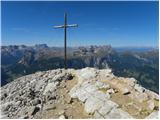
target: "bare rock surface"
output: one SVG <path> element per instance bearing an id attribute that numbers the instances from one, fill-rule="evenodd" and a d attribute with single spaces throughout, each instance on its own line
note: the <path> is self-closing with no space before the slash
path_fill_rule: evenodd
<path id="1" fill-rule="evenodd" d="M 152 112 L 148 117 L 147 115 L 146 119 L 158 119 L 159 113 L 159 111 L 156 111 Z"/>
<path id="2" fill-rule="evenodd" d="M 134 78 L 129 78 L 117 77 L 113 75 L 111 69 L 104 69 L 100 70 L 91 68 L 78 69 L 80 70 L 68 69 L 69 70 L 60 69 L 45 71 L 21 77 L 6 85 L 1 88 L 1 118 L 27 118 L 37 118 L 47 118 L 51 119 L 53 118 L 57 119 L 78 118 L 87 118 L 112 119 L 116 118 L 120 119 L 131 118 L 158 118 L 159 104 L 159 96 L 155 93 L 140 86 Z"/>

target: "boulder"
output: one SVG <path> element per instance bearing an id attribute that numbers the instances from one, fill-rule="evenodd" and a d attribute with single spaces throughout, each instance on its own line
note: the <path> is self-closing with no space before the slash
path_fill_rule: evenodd
<path id="1" fill-rule="evenodd" d="M 121 87 L 121 91 L 123 95 L 127 95 L 131 93 L 129 89 L 128 88 L 124 88 L 122 89 Z"/>
<path id="2" fill-rule="evenodd" d="M 92 96 L 88 98 L 85 103 L 85 108 L 84 108 L 87 113 L 90 114 L 94 113 L 95 111 L 96 110 L 97 110 L 103 106 L 104 103 L 105 102 L 95 97 Z"/>
<path id="3" fill-rule="evenodd" d="M 60 119 L 65 119 L 65 116 L 64 115 L 60 115 L 59 118 Z"/>
<path id="4" fill-rule="evenodd" d="M 159 111 L 155 111 L 153 112 L 148 116 L 144 119 L 159 119 Z"/>
<path id="5" fill-rule="evenodd" d="M 110 97 L 110 95 L 108 94 L 106 94 L 100 91 L 97 91 L 95 92 L 89 95 L 91 96 L 86 100 L 85 105 L 85 111 L 88 113 L 94 113 L 96 109 L 97 110 L 100 109 Z"/>
<path id="6" fill-rule="evenodd" d="M 45 104 L 43 108 L 43 110 L 48 110 L 46 111 L 51 110 L 56 109 L 56 108 L 55 104 Z"/>
<path id="7" fill-rule="evenodd" d="M 110 87 L 110 85 L 104 83 L 99 81 L 96 81 L 95 84 L 96 87 L 98 87 L 98 89 L 109 89 Z"/>
<path id="8" fill-rule="evenodd" d="M 152 91 L 148 90 L 147 89 L 145 93 L 147 93 L 150 99 L 160 100 L 159 99 L 159 95 L 156 93 Z"/>
<path id="9" fill-rule="evenodd" d="M 0 118 L 1 119 L 9 119 L 8 115 L 6 114 L 1 113 Z"/>
<path id="10" fill-rule="evenodd" d="M 35 106 L 39 104 L 41 104 L 41 100 L 39 98 L 35 98 L 32 102 L 32 105 Z"/>
<path id="11" fill-rule="evenodd" d="M 1 107 L 2 111 L 7 111 L 11 108 L 14 103 L 13 101 L 11 102 L 7 102 L 1 105 Z"/>
<path id="12" fill-rule="evenodd" d="M 31 115 L 35 115 L 41 108 L 41 107 L 37 105 L 36 107 L 35 105 L 32 109 Z"/>
<path id="13" fill-rule="evenodd" d="M 112 112 L 110 112 L 103 117 L 106 119 L 111 119 L 109 118 L 116 119 L 133 119 L 133 117 L 126 112 L 120 109 L 115 108 L 110 111 Z"/>
<path id="14" fill-rule="evenodd" d="M 26 111 L 27 115 L 31 116 L 32 115 L 33 115 L 36 108 L 36 106 L 30 106 L 29 108 L 28 106 L 26 110 L 27 112 Z M 22 110 L 21 113 L 22 115 L 26 114 L 23 112 L 26 112 Z"/>
<path id="15" fill-rule="evenodd" d="M 123 78 L 123 80 L 122 78 L 123 82 L 129 86 L 134 87 L 137 82 L 138 81 L 134 78 Z"/>
<path id="16" fill-rule="evenodd" d="M 96 110 L 94 114 L 93 119 L 104 119 L 104 116 L 102 115 Z"/>
<path id="17" fill-rule="evenodd" d="M 138 84 L 135 84 L 134 89 L 137 91 L 141 93 L 145 92 L 145 88 L 144 88 Z"/>
<path id="18" fill-rule="evenodd" d="M 148 100 L 148 95 L 144 92 L 145 93 L 134 92 L 131 94 L 129 94 L 129 98 L 130 97 L 133 99 L 135 99 L 141 103 Z"/>
<path id="19" fill-rule="evenodd" d="M 116 92 L 111 88 L 112 89 L 107 90 L 107 93 L 112 94 Z"/>
<path id="20" fill-rule="evenodd" d="M 15 104 L 15 106 L 19 106 L 21 103 L 21 101 L 17 101 Z"/>
<path id="21" fill-rule="evenodd" d="M 103 105 L 98 111 L 100 114 L 104 116 L 108 113 L 113 109 L 118 107 L 119 105 L 114 102 L 110 100 L 107 100 Z"/>
<path id="22" fill-rule="evenodd" d="M 54 92 L 54 91 L 59 83 L 60 82 L 51 82 L 53 83 L 48 83 L 48 84 L 45 88 L 44 93 L 43 91 L 44 96 L 47 92 Z"/>
<path id="23" fill-rule="evenodd" d="M 94 87 L 96 86 L 87 82 L 84 82 L 84 83 L 80 85 L 78 84 L 77 86 L 73 87 L 69 93 L 72 98 L 77 98 L 81 100 L 83 102 L 89 97 L 91 96 L 90 93 L 95 92 L 97 89 L 97 87 Z"/>
<path id="24" fill-rule="evenodd" d="M 91 68 L 84 68 L 84 69 L 77 71 L 77 74 L 80 79 L 81 77 L 81 80 L 85 80 L 83 81 L 95 79 L 96 75 L 96 73 L 95 69 Z"/>
<path id="25" fill-rule="evenodd" d="M 153 109 L 154 111 L 155 105 L 156 107 L 154 100 L 152 99 L 148 101 L 147 100 L 148 108 L 148 109 L 152 111 Z"/>

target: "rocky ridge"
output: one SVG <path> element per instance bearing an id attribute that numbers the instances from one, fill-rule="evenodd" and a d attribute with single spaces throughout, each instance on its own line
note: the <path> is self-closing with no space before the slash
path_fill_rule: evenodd
<path id="1" fill-rule="evenodd" d="M 117 77 L 113 75 L 111 69 L 104 69 L 100 70 L 92 68 L 86 68 L 77 70 L 71 69 L 66 70 L 62 69 L 51 70 L 42 72 L 36 72 L 36 73 L 21 77 L 6 85 L 1 88 L 1 118 L 65 118 L 106 118 L 104 119 L 110 118 L 114 119 L 115 118 L 148 118 L 146 119 L 157 118 L 158 120 L 159 102 L 159 96 L 155 93 L 140 86 L 134 78 L 129 78 Z"/>

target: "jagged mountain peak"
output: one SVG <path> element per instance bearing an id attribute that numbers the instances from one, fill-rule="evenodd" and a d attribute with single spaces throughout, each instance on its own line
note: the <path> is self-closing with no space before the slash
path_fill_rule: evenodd
<path id="1" fill-rule="evenodd" d="M 103 69 L 101 70 L 87 67 L 87 68 L 77 70 L 73 69 L 67 69 L 69 70 L 61 69 L 51 70 L 42 72 L 42 71 L 15 79 L 13 82 L 9 83 L 1 88 L 1 100 L 2 118 L 100 118 L 151 118 L 158 118 L 158 104 L 159 98 L 157 94 L 140 86 L 134 78 L 130 78 L 118 77 L 112 74 L 112 69 Z"/>

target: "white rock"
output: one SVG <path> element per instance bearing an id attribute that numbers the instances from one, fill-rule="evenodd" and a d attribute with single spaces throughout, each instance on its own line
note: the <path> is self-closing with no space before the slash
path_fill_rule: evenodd
<path id="1" fill-rule="evenodd" d="M 49 78 L 51 78 L 50 81 L 51 82 L 60 81 L 66 76 L 65 72 L 58 74 L 53 76 L 53 78 L 50 74 Z"/>
<path id="2" fill-rule="evenodd" d="M 104 89 L 102 88 L 106 89 L 109 89 L 111 87 L 109 85 L 99 81 L 96 81 L 95 86 L 99 88 L 97 89 Z"/>
<path id="3" fill-rule="evenodd" d="M 151 99 L 159 100 L 159 95 L 156 93 L 152 91 L 148 90 L 146 90 L 146 92 L 149 96 Z"/>
<path id="4" fill-rule="evenodd" d="M 95 111 L 93 118 L 94 119 L 104 119 L 103 115 L 102 115 L 97 111 Z"/>
<path id="5" fill-rule="evenodd" d="M 73 87 L 69 92 L 71 98 L 77 98 L 84 103 L 84 109 L 87 113 L 94 114 L 90 117 L 102 119 L 103 118 L 110 119 L 119 118 L 117 119 L 126 118 L 132 118 L 128 113 L 119 108 L 117 104 L 110 100 L 110 93 L 114 93 L 114 89 L 110 89 L 109 85 L 100 81 L 107 80 L 117 90 L 125 94 L 125 93 L 132 92 L 128 96 L 140 101 L 144 101 L 148 101 L 149 110 L 154 110 L 154 106 L 153 102 L 147 100 L 152 99 L 159 99 L 158 94 L 155 93 L 146 89 L 143 93 L 143 87 L 139 86 L 140 85 L 135 85 L 136 80 L 131 78 L 121 78 L 117 77 L 112 74 L 110 69 L 99 70 L 92 68 L 85 68 L 80 70 L 73 70 L 75 69 L 70 70 L 58 69 L 56 70 L 39 73 L 34 74 L 19 78 L 1 88 L 2 89 L 2 93 L 7 92 L 7 97 L 0 99 L 2 100 L 1 105 L 1 109 L 3 113 L 2 118 L 4 118 L 9 115 L 9 118 L 18 118 L 20 117 L 25 118 L 30 117 L 35 114 L 39 115 L 42 109 L 44 110 L 55 109 L 60 96 L 56 96 L 56 92 L 53 91 L 58 88 L 58 84 L 60 84 L 63 79 L 65 83 L 70 73 L 74 74 L 78 84 Z M 157 118 L 158 114 L 154 112 L 146 118 Z M 65 113 L 60 111 L 59 115 L 61 119 L 65 119 Z M 41 99 L 40 103 L 36 98 Z M 70 96 L 68 99 L 69 103 L 70 103 Z M 67 98 L 63 101 L 60 102 L 64 103 Z M 108 91 L 104 92 L 103 88 Z M 31 104 L 35 99 L 35 103 Z M 63 98 L 66 96 L 62 94 Z M 10 103 L 11 100 L 14 103 Z M 73 104 L 77 104 L 74 101 Z M 27 117 L 24 116 L 27 114 Z M 49 99 L 54 98 L 51 100 Z M 30 106 L 35 105 L 37 106 Z M 66 106 L 69 107 L 71 106 Z"/>
<path id="6" fill-rule="evenodd" d="M 85 105 L 85 111 L 88 113 L 94 113 L 96 109 L 97 110 L 100 109 L 110 97 L 110 95 L 108 94 L 106 94 L 100 91 L 96 91 L 92 93 L 90 97 L 86 100 Z"/>
<path id="7" fill-rule="evenodd" d="M 117 108 L 118 106 L 119 105 L 114 102 L 110 100 L 109 100 L 107 101 L 106 101 L 104 105 L 98 110 L 99 113 L 104 116 L 114 108 Z"/>
<path id="8" fill-rule="evenodd" d="M 64 115 L 60 115 L 59 118 L 60 119 L 65 119 L 65 116 Z"/>
<path id="9" fill-rule="evenodd" d="M 148 101 L 147 102 L 149 110 L 154 110 L 155 106 L 154 100 L 153 99 Z"/>
<path id="10" fill-rule="evenodd" d="M 19 106 L 21 103 L 21 101 L 18 101 L 14 104 L 17 106 Z"/>
<path id="11" fill-rule="evenodd" d="M 85 102 L 91 95 L 87 92 L 82 89 L 80 89 L 79 92 L 79 94 L 77 94 L 78 99 L 82 101 L 83 102 Z"/>
<path id="12" fill-rule="evenodd" d="M 58 114 L 61 115 L 62 115 L 66 112 L 64 110 L 60 110 Z"/>
<path id="13" fill-rule="evenodd" d="M 128 85 L 132 87 L 134 87 L 137 82 L 138 81 L 134 78 L 124 78 L 127 82 Z"/>
<path id="14" fill-rule="evenodd" d="M 115 108 L 110 111 L 112 112 L 108 112 L 110 113 L 105 115 L 105 119 L 131 119 L 132 118 L 133 120 L 133 117 L 126 112 L 120 109 Z"/>
<path id="15" fill-rule="evenodd" d="M 96 91 L 90 95 L 92 95 L 92 96 L 103 101 L 107 101 L 110 97 L 109 93 L 105 93 L 101 91 Z"/>
<path id="16" fill-rule="evenodd" d="M 3 111 L 7 111 L 14 103 L 14 101 L 10 101 L 12 102 L 7 102 L 3 104 L 0 105 L 2 106 L 0 106 Z"/>
<path id="17" fill-rule="evenodd" d="M 148 116 L 144 119 L 158 119 L 159 117 L 159 111 L 155 111 L 153 112 Z"/>
<path id="18" fill-rule="evenodd" d="M 138 84 L 135 84 L 134 89 L 137 91 L 141 93 L 145 92 L 145 88 L 144 88 Z"/>
<path id="19" fill-rule="evenodd" d="M 0 119 L 9 119 L 7 115 L 8 114 L 3 114 L 1 112 L 0 116 Z"/>
<path id="20" fill-rule="evenodd" d="M 48 83 L 48 84 L 45 88 L 45 89 L 43 93 L 44 95 L 48 92 L 51 91 L 49 92 L 53 92 L 56 88 L 56 87 L 58 84 L 58 82 L 51 82 L 53 83 Z"/>
<path id="21" fill-rule="evenodd" d="M 122 88 L 124 89 L 121 89 L 122 94 L 125 94 L 123 95 L 128 94 L 130 93 L 130 90 L 127 88 Z"/>
<path id="22" fill-rule="evenodd" d="M 77 74 L 80 75 L 78 76 L 84 80 L 87 80 L 94 79 L 96 75 L 95 73 L 95 69 L 91 68 L 85 68 L 77 72 Z"/>
<path id="23" fill-rule="evenodd" d="M 103 78 L 106 77 L 108 78 L 109 77 L 113 78 L 111 77 L 115 76 L 111 73 L 112 71 L 112 70 L 108 68 L 109 69 L 98 70 L 100 71 L 99 76 Z"/>
<path id="24" fill-rule="evenodd" d="M 83 102 L 89 97 L 91 96 L 90 93 L 94 93 L 97 89 L 94 85 L 91 84 L 86 82 L 86 83 L 81 84 L 83 85 L 78 85 L 71 89 L 71 91 L 69 93 L 72 98 L 78 98 Z"/>
<path id="25" fill-rule="evenodd" d="M 42 88 L 43 90 L 43 88 L 45 85 L 46 84 L 45 81 L 41 80 L 39 80 L 35 85 L 35 91 L 40 91 Z"/>
<path id="26" fill-rule="evenodd" d="M 55 104 L 47 104 L 43 106 L 43 110 L 50 110 L 53 109 L 51 110 L 55 109 L 56 109 L 56 108 Z"/>
<path id="27" fill-rule="evenodd" d="M 96 111 L 94 110 L 98 110 L 101 106 L 102 107 L 104 103 L 105 102 L 99 99 L 94 97 L 91 97 L 87 99 L 85 103 L 85 108 L 84 108 L 87 113 L 93 113 Z"/>
<path id="28" fill-rule="evenodd" d="M 148 95 L 146 93 L 142 93 L 137 96 L 136 97 L 139 102 L 147 101 L 148 99 Z"/>
<path id="29" fill-rule="evenodd" d="M 116 92 L 112 89 L 108 89 L 110 90 L 107 90 L 107 93 L 112 94 Z"/>
<path id="30" fill-rule="evenodd" d="M 82 89 L 83 89 L 89 93 L 93 93 L 93 92 L 98 90 L 98 88 L 93 84 L 89 83 L 87 84 L 82 84 L 81 90 Z"/>

